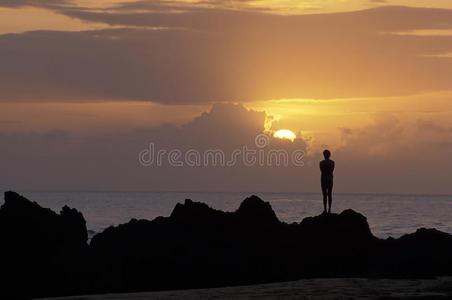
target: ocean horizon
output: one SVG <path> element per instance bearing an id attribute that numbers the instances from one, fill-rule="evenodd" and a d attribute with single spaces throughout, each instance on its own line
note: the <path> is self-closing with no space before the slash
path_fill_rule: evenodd
<path id="1" fill-rule="evenodd" d="M 35 191 L 17 190 L 22 195 L 44 207 L 59 211 L 65 204 L 82 212 L 86 220 L 90 237 L 110 226 L 128 222 L 131 218 L 151 220 L 159 216 L 169 216 L 175 205 L 187 199 L 208 204 L 212 208 L 225 211 L 235 211 L 245 198 L 254 194 L 269 202 L 280 220 L 287 223 L 301 222 L 303 218 L 320 214 L 323 209 L 321 194 L 317 193 L 237 192 L 189 192 L 141 191 Z M 452 195 L 398 194 L 372 194 L 336 193 L 333 199 L 333 212 L 337 213 L 350 208 L 366 216 L 373 234 L 381 238 L 393 237 L 397 238 L 405 234 L 414 232 L 419 228 L 434 228 L 452 234 Z M 3 204 L 3 198 L 0 203 Z"/>

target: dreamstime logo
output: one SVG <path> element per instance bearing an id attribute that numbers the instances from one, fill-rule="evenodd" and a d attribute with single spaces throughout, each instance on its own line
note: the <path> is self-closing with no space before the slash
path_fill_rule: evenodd
<path id="1" fill-rule="evenodd" d="M 264 149 L 270 145 L 270 138 L 267 134 L 261 133 L 256 136 L 254 141 L 256 148 L 250 148 L 246 146 L 232 150 L 228 156 L 222 149 L 207 149 L 202 151 L 197 149 L 189 149 L 185 151 L 178 149 L 156 149 L 155 143 L 150 143 L 148 148 L 141 150 L 138 156 L 138 160 L 141 165 L 146 167 L 155 166 L 159 167 L 167 165 L 174 167 L 181 167 L 185 166 L 192 167 L 232 167 L 236 166 L 240 163 L 247 167 L 259 166 L 263 167 L 280 166 L 286 167 L 290 165 L 300 167 L 305 165 L 303 160 L 306 154 L 304 150 L 298 149 L 291 151 L 284 149 Z"/>
<path id="2" fill-rule="evenodd" d="M 258 134 L 255 139 L 255 145 L 259 148 L 263 148 L 267 147 L 270 143 L 270 139 L 269 136 L 263 133 L 262 134 Z"/>

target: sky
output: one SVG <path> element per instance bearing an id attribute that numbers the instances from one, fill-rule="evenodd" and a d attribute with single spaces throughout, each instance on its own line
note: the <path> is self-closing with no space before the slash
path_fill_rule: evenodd
<path id="1" fill-rule="evenodd" d="M 0 151 L 1 181 L 3 189 L 34 190 L 115 190 L 293 192 L 320 192 L 318 163 L 324 148 L 330 149 L 336 162 L 335 187 L 336 192 L 360 193 L 452 194 L 451 176 L 452 126 L 452 1 L 448 0 L 201 0 L 117 0 L 0 0 Z M 209 150 L 221 150 L 227 157 L 246 146 L 268 155 L 272 151 L 283 150 L 290 155 L 302 149 L 302 165 L 250 164 L 242 160 L 230 166 L 184 164 L 178 167 L 168 162 L 168 151 L 179 150 L 185 160 L 190 149 L 202 154 Z M 156 150 L 166 150 L 166 163 L 161 165 L 145 165 L 140 157 L 151 143 Z M 296 140 L 279 139 L 272 135 L 283 128 L 296 134 Z M 256 146 L 256 136 L 267 135 L 265 147 Z"/>

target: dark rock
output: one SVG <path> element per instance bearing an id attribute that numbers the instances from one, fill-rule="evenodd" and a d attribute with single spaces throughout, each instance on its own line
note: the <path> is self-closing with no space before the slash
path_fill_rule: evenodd
<path id="1" fill-rule="evenodd" d="M 228 217 L 228 214 L 224 212 L 210 208 L 209 206 L 203 203 L 198 202 L 194 202 L 190 199 L 186 199 L 184 203 L 185 204 L 177 203 L 170 216 L 170 220 L 176 223 L 181 224 L 192 226 L 198 225 L 207 226 L 224 222 L 224 219 Z"/>
<path id="2" fill-rule="evenodd" d="M 352 210 L 346 210 L 339 214 L 327 214 L 306 218 L 299 223 L 287 224 L 278 220 L 270 204 L 254 196 L 245 199 L 235 212 L 225 212 L 213 209 L 205 204 L 187 200 L 182 204 L 177 204 L 169 217 L 159 217 L 151 221 L 131 219 L 128 223 L 111 227 L 93 236 L 89 248 L 86 244 L 87 235 L 84 217 L 76 210 L 64 207 L 59 215 L 32 202 L 14 193 L 5 193 L 5 203 L 0 209 L 0 236 L 2 240 L 2 257 L 7 267 L 6 283 L 14 283 L 15 279 L 29 296 L 49 296 L 66 294 L 118 292 L 210 287 L 282 281 L 310 277 L 419 277 L 443 275 L 452 275 L 452 235 L 432 229 L 422 229 L 397 239 L 391 238 L 384 240 L 374 237 L 364 216 Z"/>
<path id="3" fill-rule="evenodd" d="M 409 277 L 417 276 L 420 277 L 430 277 L 451 275 L 452 271 L 452 235 L 433 229 L 420 228 L 414 233 L 404 235 L 397 239 L 388 239 L 381 243 L 374 253 L 376 259 L 373 261 L 378 265 L 373 269 L 377 269 L 379 274 L 388 274 L 388 276 Z"/>
<path id="4" fill-rule="evenodd" d="M 279 221 L 271 206 L 269 202 L 265 202 L 258 197 L 254 195 L 245 199 L 240 205 L 238 209 L 235 213 L 242 223 L 255 224 L 259 226 L 266 225 L 277 225 Z"/>
<path id="5" fill-rule="evenodd" d="M 40 296 L 72 294 L 84 291 L 82 281 L 87 277 L 83 269 L 88 249 L 87 240 L 86 224 L 82 214 L 65 206 L 59 215 L 49 209 L 43 208 L 14 192 L 5 192 L 5 201 L 0 210 L 0 234 L 1 244 L 0 255 L 2 262 L 1 280 L 2 284 L 0 295 L 18 298 L 25 298 L 33 296 Z"/>

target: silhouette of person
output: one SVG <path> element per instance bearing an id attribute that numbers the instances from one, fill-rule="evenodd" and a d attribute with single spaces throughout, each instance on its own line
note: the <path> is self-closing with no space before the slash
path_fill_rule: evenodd
<path id="1" fill-rule="evenodd" d="M 333 180 L 333 173 L 335 166 L 335 162 L 330 159 L 331 153 L 329 150 L 324 150 L 323 153 L 325 159 L 320 162 L 321 178 L 321 187 L 323 196 L 324 212 L 327 213 L 327 199 L 328 201 L 328 213 L 331 213 L 332 198 Z"/>

